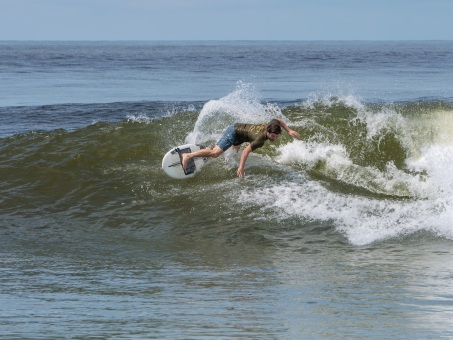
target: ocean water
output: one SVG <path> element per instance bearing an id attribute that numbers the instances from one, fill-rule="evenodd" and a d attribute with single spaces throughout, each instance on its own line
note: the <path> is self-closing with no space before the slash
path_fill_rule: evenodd
<path id="1" fill-rule="evenodd" d="M 453 41 L 359 42 L 212 42 L 0 42 L 0 339 L 76 338 L 118 339 L 428 339 L 453 338 L 453 176 Z M 213 145 L 232 122 L 266 122 L 277 116 L 302 135 L 299 141 L 284 134 L 276 144 L 269 143 L 248 157 L 245 179 L 235 177 L 240 155 L 230 151 L 210 162 L 192 179 L 178 181 L 165 176 L 160 166 L 163 155 L 175 145 L 191 142 Z"/>

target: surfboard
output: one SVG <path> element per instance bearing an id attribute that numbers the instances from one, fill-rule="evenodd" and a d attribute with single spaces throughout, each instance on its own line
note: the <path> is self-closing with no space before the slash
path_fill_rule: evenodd
<path id="1" fill-rule="evenodd" d="M 187 168 L 183 169 L 181 162 L 183 153 L 188 153 L 197 151 L 205 147 L 201 145 L 189 144 L 174 147 L 164 155 L 162 162 L 162 168 L 167 175 L 173 178 L 178 179 L 184 179 L 193 177 L 202 167 L 208 160 L 207 158 L 194 158 L 190 159 Z"/>

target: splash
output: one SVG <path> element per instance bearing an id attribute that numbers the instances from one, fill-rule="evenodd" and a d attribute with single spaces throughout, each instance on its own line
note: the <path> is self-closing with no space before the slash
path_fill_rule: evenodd
<path id="1" fill-rule="evenodd" d="M 141 123 L 148 124 L 152 122 L 152 119 L 145 114 L 141 113 L 139 114 L 131 114 L 126 116 L 126 120 L 129 122 L 134 123 Z"/>
<path id="2" fill-rule="evenodd" d="M 258 93 L 253 85 L 240 82 L 238 82 L 234 91 L 221 99 L 208 101 L 203 107 L 196 122 L 193 130 L 186 138 L 186 143 L 204 143 L 218 140 L 228 126 L 236 122 L 253 123 L 260 123 L 267 122 L 276 117 L 282 117 L 281 109 L 275 104 L 265 104 L 261 103 Z"/>

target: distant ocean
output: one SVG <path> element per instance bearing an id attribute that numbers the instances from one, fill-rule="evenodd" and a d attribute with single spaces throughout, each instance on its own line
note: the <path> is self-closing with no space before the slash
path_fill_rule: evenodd
<path id="1" fill-rule="evenodd" d="M 453 41 L 351 42 L 0 42 L 0 339 L 219 339 L 453 339 Z M 189 142 L 213 145 L 227 126 L 235 122 L 265 123 L 275 117 L 282 118 L 303 137 L 297 141 L 284 134 L 276 144 L 269 143 L 250 156 L 244 180 L 235 177 L 240 155 L 230 152 L 208 163 L 194 178 L 180 181 L 166 177 L 161 168 L 162 156 L 173 146 Z"/>

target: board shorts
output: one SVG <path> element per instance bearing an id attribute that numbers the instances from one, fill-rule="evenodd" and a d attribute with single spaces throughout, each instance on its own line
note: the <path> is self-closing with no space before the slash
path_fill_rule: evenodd
<path id="1" fill-rule="evenodd" d="M 220 138 L 216 144 L 218 146 L 224 151 L 225 151 L 231 147 L 234 143 L 235 137 L 235 125 L 233 124 L 228 127 L 225 131 L 224 135 Z"/>

